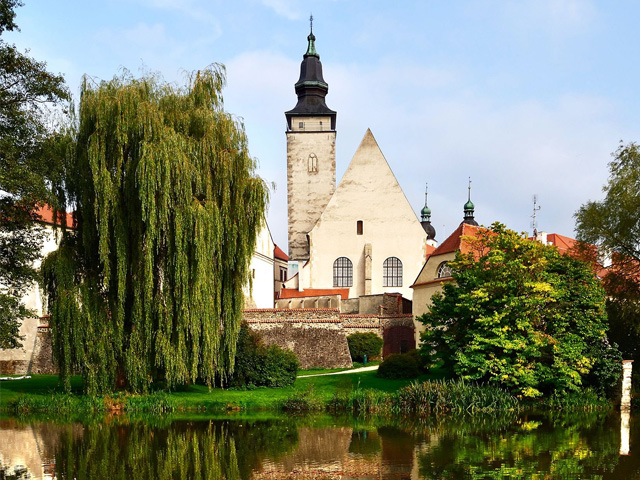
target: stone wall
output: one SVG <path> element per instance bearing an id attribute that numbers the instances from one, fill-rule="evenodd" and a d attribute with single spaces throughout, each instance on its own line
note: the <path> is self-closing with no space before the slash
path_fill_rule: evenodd
<path id="1" fill-rule="evenodd" d="M 323 296 L 315 296 L 296 298 L 289 298 L 277 299 L 275 302 L 275 309 L 340 309 L 341 301 L 340 295 L 325 295 Z"/>
<path id="2" fill-rule="evenodd" d="M 244 311 L 244 317 L 253 331 L 259 333 L 264 342 L 269 345 L 274 344 L 291 350 L 297 355 L 303 369 L 314 368 L 340 368 L 352 366 L 346 337 L 351 334 L 372 332 L 385 340 L 383 351 L 385 355 L 402 352 L 415 348 L 413 318 L 411 314 L 380 315 L 374 314 L 341 314 L 338 309 L 255 309 Z M 394 302 L 401 306 L 393 296 Z"/>
<path id="3" fill-rule="evenodd" d="M 22 348 L 14 349 L 0 350 L 0 374 L 11 375 L 40 374 L 57 374 L 57 369 L 53 361 L 52 337 L 48 325 L 44 324 L 36 325 L 41 322 L 48 319 L 46 316 L 41 319 L 27 319 L 25 322 L 31 327 L 31 331 L 25 337 Z"/>
<path id="4" fill-rule="evenodd" d="M 252 330 L 258 333 L 266 345 L 274 345 L 291 350 L 297 355 L 302 369 L 316 368 L 344 368 L 352 366 L 345 331 L 337 309 L 258 309 L 244 311 L 244 317 Z"/>

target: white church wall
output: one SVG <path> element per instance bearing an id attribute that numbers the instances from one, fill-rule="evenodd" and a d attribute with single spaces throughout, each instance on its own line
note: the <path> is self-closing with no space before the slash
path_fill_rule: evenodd
<path id="1" fill-rule="evenodd" d="M 273 308 L 274 302 L 274 288 L 275 284 L 274 269 L 274 244 L 268 227 L 265 223 L 259 233 L 257 238 L 255 250 L 250 263 L 251 285 L 246 285 L 244 291 L 246 300 L 245 304 L 247 308 Z"/>
<path id="2" fill-rule="evenodd" d="M 350 289 L 350 298 L 367 294 L 391 293 L 398 292 L 411 300 L 413 292 L 410 287 L 423 265 L 425 256 L 425 233 L 370 131 L 367 132 L 363 140 L 330 202 L 310 234 L 310 288 L 325 288 L 334 286 L 333 277 L 333 263 L 339 257 L 348 257 L 353 265 L 353 285 Z M 403 263 L 402 287 L 383 287 L 383 262 L 389 257 L 397 257 Z M 365 284 L 366 261 L 364 247 L 371 244 L 371 291 L 366 291 Z M 362 220 L 362 234 L 358 234 L 357 223 Z"/>

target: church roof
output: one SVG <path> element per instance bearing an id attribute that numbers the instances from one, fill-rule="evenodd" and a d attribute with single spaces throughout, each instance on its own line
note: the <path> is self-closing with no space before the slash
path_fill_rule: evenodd
<path id="1" fill-rule="evenodd" d="M 357 210 L 364 220 L 374 217 L 377 223 L 392 220 L 396 222 L 402 218 L 407 230 L 398 234 L 416 234 L 423 236 L 424 232 L 414 211 L 383 154 L 370 129 L 367 130 L 351 161 L 330 200 L 312 231 L 318 228 L 325 220 L 346 219 L 350 212 Z"/>

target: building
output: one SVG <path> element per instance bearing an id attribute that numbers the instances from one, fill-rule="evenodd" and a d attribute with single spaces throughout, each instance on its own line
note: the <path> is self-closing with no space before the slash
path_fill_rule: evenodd
<path id="1" fill-rule="evenodd" d="M 328 92 L 328 86 L 323 77 L 320 58 L 315 48 L 315 37 L 311 31 L 301 65 L 299 79 L 295 86 L 298 102 L 294 108 L 286 112 L 289 257 L 298 273 L 285 286 L 303 291 L 308 289 L 348 288 L 350 298 L 366 295 L 398 292 L 410 299 L 413 293 L 410 285 L 424 263 L 428 236 L 404 194 L 371 131 L 367 130 L 342 179 L 336 189 L 336 112 L 326 106 L 325 98 Z"/>
<path id="2" fill-rule="evenodd" d="M 0 350 L 0 374 L 54 373 L 51 339 L 48 322 L 48 316 L 43 315 L 44 311 L 42 302 L 43 296 L 39 284 L 34 282 L 24 295 L 22 302 L 27 308 L 36 312 L 36 316 L 24 319 L 18 333 L 23 337 L 22 348 Z M 39 218 L 39 222 L 45 230 L 45 237 L 41 252 L 41 258 L 56 250 L 58 246 L 60 238 L 54 227 L 54 213 L 52 208 L 47 206 L 37 208 L 36 213 Z M 72 214 L 67 214 L 65 218 L 61 216 L 57 220 L 58 225 L 65 223 L 67 228 L 74 228 Z M 35 262 L 35 269 L 40 267 L 41 259 Z"/>

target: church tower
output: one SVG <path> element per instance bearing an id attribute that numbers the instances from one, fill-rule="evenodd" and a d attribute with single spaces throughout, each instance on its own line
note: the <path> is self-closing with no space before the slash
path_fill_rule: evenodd
<path id="1" fill-rule="evenodd" d="M 309 260 L 309 245 L 308 234 L 315 225 L 335 191 L 336 179 L 335 151 L 336 129 L 336 112 L 329 109 L 324 101 L 328 91 L 328 85 L 323 78 L 320 58 L 315 48 L 315 38 L 311 24 L 311 30 L 308 38 L 308 47 L 301 64 L 299 80 L 294 87 L 299 100 L 292 110 L 285 112 L 287 123 L 287 176 L 288 198 L 288 239 L 290 259 L 296 261 Z"/>

